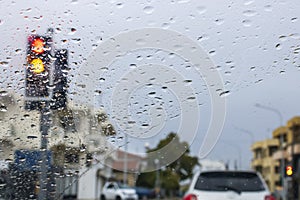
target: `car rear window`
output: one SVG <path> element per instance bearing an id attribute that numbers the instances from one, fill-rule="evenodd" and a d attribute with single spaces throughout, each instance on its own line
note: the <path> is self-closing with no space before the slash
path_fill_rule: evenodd
<path id="1" fill-rule="evenodd" d="M 234 191 L 239 193 L 249 191 L 247 192 L 256 191 L 264 191 L 265 189 L 264 185 L 259 177 L 256 173 L 242 172 L 204 172 L 206 173 L 201 173 L 197 180 L 195 187 L 196 190 L 217 191 Z"/>

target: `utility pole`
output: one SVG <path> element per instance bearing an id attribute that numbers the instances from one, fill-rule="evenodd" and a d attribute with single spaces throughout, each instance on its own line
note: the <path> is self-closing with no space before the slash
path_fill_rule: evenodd
<path id="1" fill-rule="evenodd" d="M 124 140 L 125 138 L 125 143 L 124 150 L 125 148 L 124 153 L 124 165 L 123 180 L 123 184 L 127 184 L 127 179 L 128 163 L 128 153 L 127 155 L 128 147 L 128 137 L 126 133 L 125 132 Z"/>
<path id="2" fill-rule="evenodd" d="M 40 113 L 40 129 L 41 137 L 40 156 L 39 160 L 40 164 L 39 173 L 40 173 L 39 182 L 40 185 L 38 197 L 39 200 L 45 200 L 49 198 L 48 193 L 48 169 L 50 161 L 48 159 L 48 133 L 51 123 L 51 110 L 53 110 L 66 107 L 67 75 L 65 71 L 68 67 L 68 50 L 62 50 L 55 52 L 55 56 L 56 60 L 54 64 L 56 68 L 53 68 L 53 63 L 52 59 L 54 54 L 53 48 L 53 39 L 52 39 L 54 30 L 50 27 L 45 35 L 29 35 L 27 39 L 27 50 L 25 70 L 25 109 L 30 110 L 38 110 Z"/>
<path id="3" fill-rule="evenodd" d="M 45 106 L 41 109 L 40 125 L 41 137 L 41 158 L 40 181 L 40 191 L 38 197 L 39 200 L 43 200 L 47 199 L 47 185 L 48 181 L 47 172 L 48 172 L 47 165 L 48 161 L 47 160 L 47 147 L 48 141 L 47 139 L 48 135 L 48 131 L 50 127 L 51 120 L 50 117 L 51 117 L 50 106 L 49 102 L 45 102 Z"/>
<path id="4" fill-rule="evenodd" d="M 155 183 L 156 191 L 156 200 L 159 200 L 160 198 L 160 178 L 159 173 L 160 167 L 160 163 L 159 159 L 155 159 L 154 162 L 156 165 L 156 179 Z"/>

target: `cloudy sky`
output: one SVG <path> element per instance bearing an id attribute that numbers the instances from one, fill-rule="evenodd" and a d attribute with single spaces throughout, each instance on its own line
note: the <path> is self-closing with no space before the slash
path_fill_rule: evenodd
<path id="1" fill-rule="evenodd" d="M 71 69 L 69 73 L 70 87 L 70 98 L 75 102 L 83 98 L 76 84 L 78 77 L 87 75 L 79 73 L 94 51 L 111 38 L 117 37 L 124 32 L 146 28 L 158 28 L 165 30 L 177 32 L 195 42 L 207 54 L 221 78 L 223 83 L 223 88 L 216 93 L 226 92 L 222 96 L 226 101 L 226 116 L 220 139 L 215 147 L 208 157 L 225 161 L 238 159 L 242 156 L 242 168 L 248 168 L 251 155 L 249 148 L 252 140 L 259 140 L 271 137 L 271 132 L 281 124 L 278 114 L 267 110 L 255 107 L 257 103 L 277 109 L 283 117 L 283 123 L 300 113 L 299 101 L 300 95 L 300 83 L 299 79 L 300 71 L 299 54 L 300 26 L 299 18 L 300 2 L 291 0 L 239 0 L 235 1 L 223 0 L 201 1 L 192 0 L 140 1 L 123 1 L 119 0 L 103 1 L 86 1 L 78 0 L 56 1 L 7 1 L 1 0 L 0 5 L 0 31 L 1 35 L 0 64 L 2 71 L 0 78 L 1 90 L 10 90 L 20 93 L 24 93 L 24 71 L 23 65 L 25 61 L 26 37 L 30 34 L 42 34 L 50 27 L 54 28 L 54 45 L 56 49 L 65 48 L 70 52 L 69 60 Z M 212 113 L 211 97 L 205 85 L 205 81 L 192 70 L 182 70 L 182 66 L 186 64 L 184 59 L 162 51 L 158 52 L 152 49 L 135 51 L 114 59 L 103 74 L 93 74 L 92 70 L 88 76 L 97 76 L 98 80 L 93 87 L 101 89 L 101 101 L 97 99 L 97 94 L 89 98 L 96 99 L 95 106 L 104 106 L 109 115 L 113 109 L 106 108 L 112 95 L 115 84 L 136 67 L 153 63 L 160 64 L 175 70 L 186 79 L 193 81 L 187 83 L 195 92 L 200 117 L 199 126 L 191 147 L 193 155 L 198 155 L 200 146 L 209 126 Z M 163 137 L 170 131 L 178 131 L 182 113 L 184 108 L 180 107 L 181 99 L 170 91 L 165 92 L 153 86 L 150 90 L 137 88 L 129 101 L 133 100 L 132 107 L 133 112 L 141 114 L 134 116 L 137 123 L 144 124 L 147 119 L 143 114 L 144 110 L 151 109 L 151 103 L 155 106 L 159 105 L 165 109 L 166 117 L 163 128 L 156 135 L 145 140 L 133 139 L 130 151 L 143 151 L 144 144 L 148 142 L 153 146 L 158 139 Z M 138 105 L 133 102 L 143 102 Z M 104 66 L 94 65 L 99 68 Z M 171 78 L 166 75 L 166 79 Z"/>

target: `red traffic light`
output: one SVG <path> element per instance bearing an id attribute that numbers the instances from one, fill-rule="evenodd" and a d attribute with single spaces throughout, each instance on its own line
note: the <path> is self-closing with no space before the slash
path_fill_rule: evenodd
<path id="1" fill-rule="evenodd" d="M 292 176 L 293 174 L 293 167 L 291 166 L 287 166 L 286 169 L 286 175 L 288 176 Z"/>
<path id="2" fill-rule="evenodd" d="M 37 37 L 39 38 L 36 38 L 32 41 L 31 46 L 31 50 L 36 53 L 38 54 L 42 54 L 44 51 L 45 41 L 41 38 Z"/>

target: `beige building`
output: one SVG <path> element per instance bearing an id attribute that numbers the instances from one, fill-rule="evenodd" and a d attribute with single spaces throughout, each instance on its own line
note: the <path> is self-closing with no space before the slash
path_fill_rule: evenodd
<path id="1" fill-rule="evenodd" d="M 272 135 L 272 139 L 265 140 L 256 142 L 252 145 L 252 149 L 254 156 L 252 163 L 252 168 L 260 172 L 266 180 L 272 192 L 276 189 L 281 191 L 281 170 L 282 168 L 281 163 L 283 159 L 284 163 L 283 169 L 285 173 L 285 167 L 289 165 L 293 166 L 294 176 L 289 179 L 284 178 L 285 180 L 287 190 L 287 194 L 290 195 L 295 191 L 300 191 L 300 176 L 297 170 L 300 166 L 300 117 L 296 116 L 291 119 L 287 122 L 286 126 L 279 127 L 273 131 Z M 289 198 L 298 198 L 300 192 L 296 192 L 294 197 L 289 196 Z M 294 182 L 294 186 L 291 186 L 292 182 Z"/>
<path id="2" fill-rule="evenodd" d="M 279 168 L 280 166 L 279 162 L 274 162 L 273 156 L 276 151 L 278 150 L 279 146 L 279 141 L 276 139 L 267 139 L 265 140 L 256 142 L 252 145 L 252 149 L 254 156 L 253 160 L 252 161 L 252 168 L 257 171 L 260 172 L 265 180 L 269 187 L 270 191 L 274 192 L 275 190 L 280 184 Z"/>

